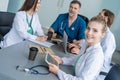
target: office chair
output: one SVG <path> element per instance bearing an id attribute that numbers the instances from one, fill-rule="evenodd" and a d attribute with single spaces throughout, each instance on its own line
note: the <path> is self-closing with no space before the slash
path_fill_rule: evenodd
<path id="1" fill-rule="evenodd" d="M 13 20 L 15 15 L 15 13 L 5 12 L 1 12 L 0 10 L 0 42 L 4 40 L 4 38 L 3 38 L 5 34 L 9 32 L 9 31 L 12 27 Z"/>
<path id="2" fill-rule="evenodd" d="M 87 17 L 80 14 L 77 15 L 79 16 L 86 22 L 86 26 L 88 24 L 89 20 Z"/>
<path id="3" fill-rule="evenodd" d="M 104 80 L 120 80 L 120 65 L 116 65 L 112 66 L 111 70 L 109 72 L 105 78 Z"/>

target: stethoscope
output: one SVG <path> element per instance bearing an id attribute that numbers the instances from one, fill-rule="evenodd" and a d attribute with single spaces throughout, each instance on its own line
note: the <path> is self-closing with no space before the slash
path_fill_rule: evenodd
<path id="1" fill-rule="evenodd" d="M 65 26 L 66 26 L 65 20 L 63 20 L 60 25 L 60 30 L 65 30 Z M 73 27 L 72 25 L 71 30 L 75 30 L 74 25 Z"/>
<path id="2" fill-rule="evenodd" d="M 35 74 L 43 75 L 47 75 L 51 73 L 50 71 L 44 72 L 45 73 L 41 72 L 40 72 L 34 68 L 40 67 L 48 69 L 48 66 L 42 65 L 38 65 L 28 68 L 24 67 L 20 65 L 18 65 L 17 67 L 16 65 L 16 70 L 23 71 L 27 73 L 33 74 L 37 75 Z"/>
<path id="3" fill-rule="evenodd" d="M 60 25 L 60 29 L 62 30 L 66 30 L 65 29 L 66 24 L 63 20 Z"/>

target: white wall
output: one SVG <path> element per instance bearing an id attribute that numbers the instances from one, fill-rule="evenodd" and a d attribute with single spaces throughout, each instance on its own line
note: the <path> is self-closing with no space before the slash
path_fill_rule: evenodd
<path id="1" fill-rule="evenodd" d="M 9 0 L 8 8 L 8 12 L 13 12 L 14 13 L 18 11 L 21 7 L 23 3 L 25 0 Z"/>
<path id="2" fill-rule="evenodd" d="M 117 15 L 113 25 L 112 30 L 114 33 L 116 39 L 116 43 L 117 45 L 116 50 L 119 50 L 120 52 L 120 11 L 119 9 L 119 14 Z M 113 27 L 114 27 L 114 28 L 113 29 Z"/>
<path id="3" fill-rule="evenodd" d="M 73 0 L 51 0 L 53 1 L 49 0 L 42 0 L 41 2 L 41 6 L 39 12 L 39 17 L 42 25 L 45 26 L 49 27 L 57 17 L 59 14 L 59 13 L 63 13 L 68 12 L 69 2 Z"/>
<path id="4" fill-rule="evenodd" d="M 8 7 L 9 0 L 0 0 L 0 11 L 7 11 L 7 7 Z"/>
<path id="5" fill-rule="evenodd" d="M 69 6 L 69 5 L 72 0 L 52 0 L 52 3 L 51 0 L 42 0 L 41 7 L 39 13 L 39 17 L 41 22 L 43 26 L 50 26 L 60 13 L 64 13 L 68 12 Z M 102 0 L 98 1 L 99 0 L 94 0 L 90 1 L 86 0 L 80 0 L 80 1 L 82 5 L 80 12 L 80 14 L 82 14 L 88 17 L 89 18 L 93 17 L 93 15 L 95 15 L 100 11 L 100 7 L 102 3 Z M 93 1 L 95 3 L 93 6 Z M 90 6 L 89 8 L 88 10 L 88 6 Z"/>

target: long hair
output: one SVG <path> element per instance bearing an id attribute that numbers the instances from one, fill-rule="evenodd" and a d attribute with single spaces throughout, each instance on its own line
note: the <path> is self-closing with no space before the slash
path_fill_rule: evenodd
<path id="1" fill-rule="evenodd" d="M 110 27 L 111 27 L 112 23 L 113 23 L 115 15 L 114 17 L 114 13 L 109 10 L 105 9 L 101 10 L 104 11 L 104 16 L 107 17 L 107 26 Z"/>
<path id="2" fill-rule="evenodd" d="M 31 9 L 33 6 L 34 8 L 34 12 L 37 5 L 38 0 L 25 0 L 24 4 L 23 5 L 19 10 L 20 11 L 27 11 Z"/>

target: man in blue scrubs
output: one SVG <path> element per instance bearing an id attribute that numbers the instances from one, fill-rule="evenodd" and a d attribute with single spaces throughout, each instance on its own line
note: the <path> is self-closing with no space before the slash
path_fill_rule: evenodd
<path id="1" fill-rule="evenodd" d="M 69 9 L 69 13 L 60 14 L 55 21 L 51 26 L 49 29 L 50 32 L 53 32 L 53 36 L 51 37 L 56 38 L 57 35 L 62 36 L 63 36 L 64 31 L 67 33 L 68 37 L 68 41 L 71 42 L 76 43 L 77 45 L 77 43 L 85 41 L 85 35 L 84 33 L 86 29 L 86 23 L 79 15 L 78 17 L 79 10 L 80 12 L 81 3 L 78 1 L 72 1 L 70 4 Z"/>

